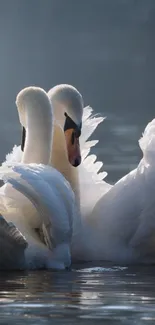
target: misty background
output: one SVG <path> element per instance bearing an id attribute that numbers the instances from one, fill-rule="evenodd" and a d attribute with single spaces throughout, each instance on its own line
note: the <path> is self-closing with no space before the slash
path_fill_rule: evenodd
<path id="1" fill-rule="evenodd" d="M 47 90 L 57 84 L 68 83 L 78 88 L 84 98 L 85 105 L 91 105 L 95 112 L 107 116 L 107 120 L 98 128 L 93 138 L 101 140 L 95 151 L 104 163 L 104 169 L 108 171 L 108 180 L 114 182 L 137 165 L 141 157 L 138 141 L 147 123 L 155 117 L 155 7 L 155 0 L 149 0 L 28 0 L 0 0 L 0 114 L 0 163 L 4 160 L 6 155 L 12 148 L 14 144 L 20 144 L 20 127 L 15 102 L 17 93 L 24 87 L 32 85 L 40 86 Z"/>

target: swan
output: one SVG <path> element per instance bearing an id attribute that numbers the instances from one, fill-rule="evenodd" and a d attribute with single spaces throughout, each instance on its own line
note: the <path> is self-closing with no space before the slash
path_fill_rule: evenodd
<path id="1" fill-rule="evenodd" d="M 77 218 L 74 218 L 73 226 L 72 249 L 72 257 L 76 259 L 82 243 L 80 239 L 82 234 L 81 230 L 82 224 L 86 221 L 99 198 L 109 190 L 112 186 L 105 182 L 106 172 L 100 172 L 103 163 L 98 161 L 96 155 L 90 153 L 91 148 L 97 144 L 97 140 L 88 141 L 90 137 L 100 123 L 104 121 L 103 117 L 93 115 L 93 109 L 89 106 L 84 107 L 84 102 L 82 96 L 78 90 L 71 85 L 61 84 L 54 87 L 47 93 L 52 105 L 54 122 L 53 127 L 53 140 L 51 150 L 52 154 L 51 155 L 50 165 L 51 165 L 62 173 L 70 184 L 74 192 L 79 213 L 76 214 Z M 4 167 L 12 163 L 21 161 L 22 157 L 22 150 L 24 147 L 26 132 L 23 127 L 22 145 L 18 147 L 15 145 L 11 153 L 7 154 L 6 161 L 1 165 Z M 73 145 L 71 145 L 73 134 L 77 134 Z M 71 161 L 71 157 L 68 153 L 68 149 L 72 153 L 73 161 Z"/>
<path id="2" fill-rule="evenodd" d="M 18 94 L 16 102 L 19 114 L 20 121 L 26 133 L 23 153 L 21 163 L 10 167 L 6 166 L 0 170 L 0 177 L 6 184 L 0 188 L 0 211 L 2 215 L 0 218 L 0 241 L 3 241 L 3 255 L 1 255 L 0 264 L 0 268 L 19 268 L 26 269 L 55 268 L 62 269 L 70 266 L 71 260 L 70 251 L 70 247 L 72 235 L 73 221 L 75 210 L 75 201 L 73 192 L 69 184 L 61 173 L 48 165 L 51 157 L 52 133 L 52 109 L 50 101 L 46 93 L 43 89 L 36 87 L 29 87 L 24 89 Z M 11 247 L 10 255 L 8 250 Z M 72 154 L 69 158 L 72 159 Z"/>

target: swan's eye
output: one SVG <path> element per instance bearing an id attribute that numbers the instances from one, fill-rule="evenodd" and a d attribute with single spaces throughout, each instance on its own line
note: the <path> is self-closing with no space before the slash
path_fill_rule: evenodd
<path id="1" fill-rule="evenodd" d="M 75 139 L 75 132 L 74 131 L 72 132 L 71 141 L 72 145 L 74 145 Z"/>

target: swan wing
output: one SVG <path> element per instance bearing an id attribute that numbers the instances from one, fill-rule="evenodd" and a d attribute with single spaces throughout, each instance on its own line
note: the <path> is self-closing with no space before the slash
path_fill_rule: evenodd
<path id="1" fill-rule="evenodd" d="M 70 241 L 72 232 L 72 226 L 73 206 L 74 208 L 73 199 L 73 195 L 71 200 L 70 192 L 68 187 L 61 182 L 61 187 L 64 185 L 65 196 L 55 187 L 56 181 L 58 184 L 61 174 L 57 172 L 56 174 L 53 168 L 41 165 L 31 164 L 27 165 L 21 164 L 8 169 L 4 168 L 4 175 L 3 172 L 3 167 L 0 168 L 0 175 L 4 182 L 8 182 L 17 190 L 29 199 L 36 208 L 41 219 L 42 229 L 46 243 L 51 248 L 61 243 L 61 242 Z M 46 181 L 48 178 L 52 179 L 52 184 Z M 55 175 L 52 178 L 52 172 Z M 69 205 L 70 211 L 68 208 Z"/>
<path id="2" fill-rule="evenodd" d="M 146 249 L 154 236 L 155 230 L 155 208 L 154 195 L 155 187 L 154 189 L 155 179 L 154 173 L 155 167 L 155 119 L 148 123 L 146 127 L 142 136 L 139 141 L 139 145 L 143 153 L 143 157 L 139 164 L 137 168 L 137 175 L 138 173 L 137 182 L 137 187 L 139 184 L 139 189 L 141 193 L 139 198 L 143 199 L 143 203 L 141 208 L 141 212 L 138 217 L 139 222 L 136 230 L 131 239 L 130 244 L 133 247 L 138 247 L 145 245 L 145 249 Z M 143 175 L 143 180 L 140 185 L 140 179 Z M 138 200 L 138 196 L 137 199 Z"/>
<path id="3" fill-rule="evenodd" d="M 67 227 L 68 222 L 70 227 L 72 230 L 73 223 L 73 219 L 75 204 L 75 199 L 74 194 L 69 183 L 61 173 L 54 168 L 50 166 L 46 166 L 41 164 L 30 164 L 25 166 L 23 170 L 23 165 L 22 168 L 22 178 L 26 180 L 27 180 L 27 172 L 34 176 L 33 177 L 35 184 L 33 182 L 33 188 L 35 187 L 38 192 L 42 197 L 43 199 L 42 189 L 43 191 L 42 182 L 45 184 L 44 193 L 44 198 L 48 199 L 48 187 L 49 187 L 53 196 L 53 201 L 52 205 L 54 202 L 55 195 L 58 201 L 56 201 L 59 207 L 59 209 L 62 215 L 62 210 L 63 212 L 64 218 L 59 220 L 57 219 L 57 223 L 60 222 L 58 225 L 59 230 L 61 224 L 64 230 L 65 228 L 65 222 Z M 13 168 L 16 172 L 21 173 L 20 165 Z M 36 182 L 40 177 L 41 186 L 39 188 Z M 59 204 L 61 201 L 61 210 Z M 51 198 L 50 198 L 50 204 L 51 202 Z M 63 224 L 64 221 L 64 226 Z"/>
<path id="4" fill-rule="evenodd" d="M 151 252 L 151 247 L 154 247 L 155 222 L 155 202 L 154 198 L 155 184 L 155 119 L 148 123 L 139 141 L 139 145 L 143 153 L 143 157 L 138 166 L 137 171 L 140 175 L 144 175 L 143 182 L 140 188 L 141 192 L 140 197 L 143 197 L 143 202 L 141 214 L 138 216 L 139 223 L 135 233 L 130 242 L 132 247 L 144 247 L 146 252 L 148 248 Z M 138 177 L 137 184 L 140 177 Z"/>
<path id="5" fill-rule="evenodd" d="M 106 171 L 101 171 L 101 167 L 103 170 L 103 163 L 97 160 L 97 156 L 94 154 L 90 154 L 91 147 L 92 148 L 100 141 L 96 140 L 88 140 L 98 126 L 99 124 L 103 122 L 105 118 L 93 114 L 93 109 L 89 106 L 84 108 L 82 124 L 82 131 L 80 139 L 81 150 L 82 154 L 82 164 L 78 167 L 79 171 L 80 196 L 82 212 L 82 216 L 87 214 L 89 215 L 95 205 L 100 198 L 113 187 L 104 180 L 107 175 Z"/>

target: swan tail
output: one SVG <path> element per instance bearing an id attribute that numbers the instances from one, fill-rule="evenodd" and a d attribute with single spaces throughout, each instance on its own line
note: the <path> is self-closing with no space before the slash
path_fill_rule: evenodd
<path id="1" fill-rule="evenodd" d="M 27 249 L 28 244 L 25 237 L 21 234 L 21 232 L 17 229 L 13 223 L 9 223 L 4 219 L 2 215 L 0 215 L 0 245 L 1 249 L 0 258 L 0 269 L 19 268 L 21 264 L 23 266 L 25 258 L 24 254 L 26 247 Z"/>
<path id="2" fill-rule="evenodd" d="M 155 119 L 153 119 L 146 127 L 142 136 L 139 141 L 139 145 L 143 153 L 144 160 L 147 165 L 154 165 L 155 163 Z"/>

